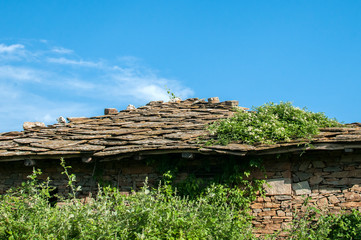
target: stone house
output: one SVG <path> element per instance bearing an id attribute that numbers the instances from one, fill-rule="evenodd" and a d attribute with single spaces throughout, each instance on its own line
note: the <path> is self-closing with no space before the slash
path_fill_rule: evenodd
<path id="1" fill-rule="evenodd" d="M 81 196 L 85 196 L 96 191 L 98 182 L 103 181 L 115 186 L 125 193 L 142 186 L 146 177 L 152 185 L 157 183 L 161 177 L 152 163 L 164 157 L 185 162 L 177 177 L 183 178 L 203 164 L 208 164 L 211 170 L 207 172 L 197 172 L 198 176 L 204 177 L 220 170 L 220 166 L 230 159 L 241 162 L 256 157 L 262 159 L 268 184 L 266 198 L 259 197 L 251 206 L 252 213 L 255 217 L 253 224 L 258 227 L 258 233 L 269 233 L 286 227 L 292 219 L 292 212 L 301 208 L 305 196 L 309 196 L 311 203 L 327 209 L 331 212 L 338 212 L 342 209 L 361 209 L 361 124 L 357 123 L 351 124 L 347 127 L 321 129 L 321 133 L 313 138 L 311 147 L 305 148 L 302 140 L 270 145 L 248 145 L 240 143 L 233 143 L 225 146 L 217 145 L 205 146 L 199 139 L 208 139 L 212 137 L 205 128 L 207 124 L 231 116 L 238 107 L 238 101 L 219 102 L 218 98 L 211 98 L 206 101 L 194 98 L 181 101 L 177 99 L 171 102 L 153 101 L 140 108 L 129 107 L 125 110 L 105 109 L 105 115 L 87 118 L 68 118 L 68 122 L 60 117 L 57 124 L 46 126 L 41 123 L 24 122 L 24 131 L 0 133 L 0 193 L 4 193 L 9 188 L 20 184 L 32 172 L 33 166 L 43 171 L 43 178 L 50 177 L 59 194 L 67 194 L 67 181 L 61 173 L 62 169 L 58 161 L 62 156 L 77 176 L 78 184 L 82 186 Z M 263 177 L 260 171 L 254 171 L 253 177 Z"/>

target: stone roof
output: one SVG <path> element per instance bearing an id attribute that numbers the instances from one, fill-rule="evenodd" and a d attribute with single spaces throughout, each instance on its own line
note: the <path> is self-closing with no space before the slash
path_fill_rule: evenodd
<path id="1" fill-rule="evenodd" d="M 212 98 L 207 101 L 195 98 L 182 101 L 178 100 L 167 102 L 153 101 L 142 107 L 137 108 L 131 107 L 119 112 L 115 109 L 105 109 L 105 115 L 87 118 L 83 117 L 77 118 L 69 118 L 67 123 L 63 117 L 58 119 L 58 124 L 46 126 L 42 123 L 24 123 L 24 131 L 18 132 L 8 132 L 0 134 L 0 161 L 8 161 L 30 159 L 46 159 L 64 157 L 75 157 L 107 159 L 119 159 L 127 157 L 144 155 L 183 152 L 209 154 L 231 154 L 235 155 L 270 154 L 303 151 L 305 140 L 299 140 L 271 145 L 260 144 L 256 145 L 248 145 L 240 143 L 233 143 L 226 146 L 217 145 L 205 146 L 201 139 L 208 139 L 212 137 L 205 128 L 211 122 L 231 116 L 238 106 L 238 101 L 231 101 L 219 102 L 218 98 Z M 361 124 L 355 123 L 347 127 L 320 129 L 321 133 L 313 138 L 312 147 L 307 150 L 333 150 L 361 148 Z"/>

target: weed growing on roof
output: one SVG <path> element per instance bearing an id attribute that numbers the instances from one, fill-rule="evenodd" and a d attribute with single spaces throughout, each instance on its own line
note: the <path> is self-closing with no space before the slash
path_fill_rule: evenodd
<path id="1" fill-rule="evenodd" d="M 167 93 L 170 100 L 178 98 L 171 89 L 170 89 L 166 86 L 165 85 L 165 89 Z"/>
<path id="2" fill-rule="evenodd" d="M 252 111 L 248 111 L 238 110 L 232 117 L 215 122 L 208 127 L 209 132 L 216 136 L 215 142 L 225 145 L 233 141 L 241 141 L 242 143 L 251 144 L 258 143 L 273 144 L 277 142 L 286 141 L 302 138 L 309 139 L 314 135 L 319 134 L 319 128 L 340 126 L 341 124 L 335 119 L 330 119 L 323 113 L 316 113 L 309 111 L 305 108 L 301 109 L 293 106 L 290 102 L 283 102 L 276 104 L 271 102 L 258 107 L 253 107 Z"/>

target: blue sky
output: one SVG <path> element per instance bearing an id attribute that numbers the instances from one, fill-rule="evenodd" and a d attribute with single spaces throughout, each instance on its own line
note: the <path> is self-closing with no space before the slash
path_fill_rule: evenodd
<path id="1" fill-rule="evenodd" d="M 355 1 L 212 1 L 89 1 L 31 1 L 0 1 L 0 132 L 16 130 L 21 130 L 23 121 L 41 121 L 51 125 L 58 116 L 68 117 L 101 115 L 105 107 L 124 109 L 129 103 L 139 107 L 151 100 L 167 99 L 166 86 L 182 98 L 194 97 L 205 98 L 218 96 L 222 100 L 239 100 L 240 106 L 248 107 L 257 106 L 267 102 L 291 101 L 294 105 L 318 112 L 323 112 L 344 122 L 361 122 L 361 1 Z"/>

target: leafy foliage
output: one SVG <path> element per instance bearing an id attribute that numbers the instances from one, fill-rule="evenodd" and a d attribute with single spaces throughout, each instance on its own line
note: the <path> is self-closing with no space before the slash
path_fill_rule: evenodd
<path id="1" fill-rule="evenodd" d="M 263 169 L 259 159 L 254 159 L 242 162 L 229 160 L 222 164 L 220 173 L 208 178 L 198 177 L 194 174 L 190 174 L 186 179 L 173 184 L 173 185 L 181 196 L 186 196 L 192 199 L 196 199 L 207 194 L 214 193 L 211 201 L 215 204 L 225 201 L 234 207 L 240 210 L 244 210 L 248 208 L 250 203 L 255 200 L 257 196 L 263 196 L 264 192 L 263 185 L 267 182 L 263 179 L 250 178 L 251 171 L 257 168 Z M 176 174 L 175 170 L 171 171 Z"/>
<path id="2" fill-rule="evenodd" d="M 306 211 L 302 215 L 298 213 L 295 214 L 291 227 L 288 231 L 288 239 L 293 240 L 332 240 L 336 239 L 345 240 L 352 240 L 361 239 L 361 212 L 354 209 L 353 211 L 348 213 L 334 214 L 330 214 L 313 206 L 308 206 L 308 198 L 304 203 L 304 207 L 306 207 Z"/>
<path id="3" fill-rule="evenodd" d="M 209 131 L 216 136 L 216 142 L 225 145 L 232 141 L 240 141 L 247 144 L 262 143 L 271 144 L 282 141 L 288 141 L 292 139 L 305 138 L 309 139 L 314 135 L 319 134 L 319 128 L 340 126 L 341 124 L 334 119 L 330 119 L 322 113 L 313 113 L 304 108 L 302 109 L 295 107 L 289 102 L 282 102 L 278 104 L 272 103 L 268 103 L 258 107 L 254 107 L 252 111 L 245 111 L 241 110 L 234 114 L 232 117 L 215 122 L 208 127 Z"/>
<path id="4" fill-rule="evenodd" d="M 117 189 L 108 187 L 100 188 L 97 195 L 86 203 L 75 197 L 79 188 L 74 186 L 75 176 L 67 172 L 69 168 L 63 161 L 64 175 L 68 176 L 70 192 L 68 199 L 62 199 L 63 204 L 52 207 L 48 201 L 51 196 L 50 179 L 40 183 L 37 178 L 41 174 L 41 170 L 35 170 L 28 180 L 19 188 L 10 190 L 4 195 L 0 195 L 0 239 L 40 239 L 173 239 L 258 239 L 252 233 L 252 226 L 250 216 L 244 211 L 240 211 L 232 202 L 229 197 L 230 192 L 237 188 L 228 189 L 221 185 L 214 184 L 207 186 L 201 195 L 194 199 L 179 196 L 175 188 L 170 185 L 172 176 L 168 173 L 165 174 L 165 181 L 160 183 L 157 189 L 150 189 L 146 181 L 140 192 L 129 195 L 123 195 Z M 338 215 L 332 214 L 328 215 L 314 207 L 308 207 L 305 213 L 295 215 L 291 227 L 282 239 L 296 240 L 326 240 L 341 239 L 346 240 L 361 239 L 361 213 L 355 210 L 350 213 L 345 213 Z M 264 236 L 265 239 L 280 239 L 276 234 L 269 236 Z M 303 207 L 310 206 L 306 200 Z"/>
<path id="5" fill-rule="evenodd" d="M 0 239 L 256 239 L 252 234 L 252 226 L 248 216 L 244 214 L 227 202 L 222 191 L 211 187 L 195 200 L 179 196 L 174 189 L 166 182 L 161 183 L 157 189 L 150 189 L 146 182 L 141 191 L 127 196 L 122 194 L 116 189 L 108 187 L 99 188 L 98 195 L 84 203 L 75 197 L 79 188 L 74 186 L 75 176 L 68 173 L 68 168 L 63 161 L 64 175 L 68 176 L 70 192 L 69 198 L 63 199 L 64 203 L 53 207 L 48 202 L 50 195 L 49 179 L 42 183 L 38 182 L 37 177 L 41 172 L 36 170 L 22 187 L 15 189 L 0 197 Z"/>
<path id="6" fill-rule="evenodd" d="M 170 89 L 166 86 L 165 85 L 165 89 L 167 93 L 170 100 L 178 98 L 171 89 Z"/>

